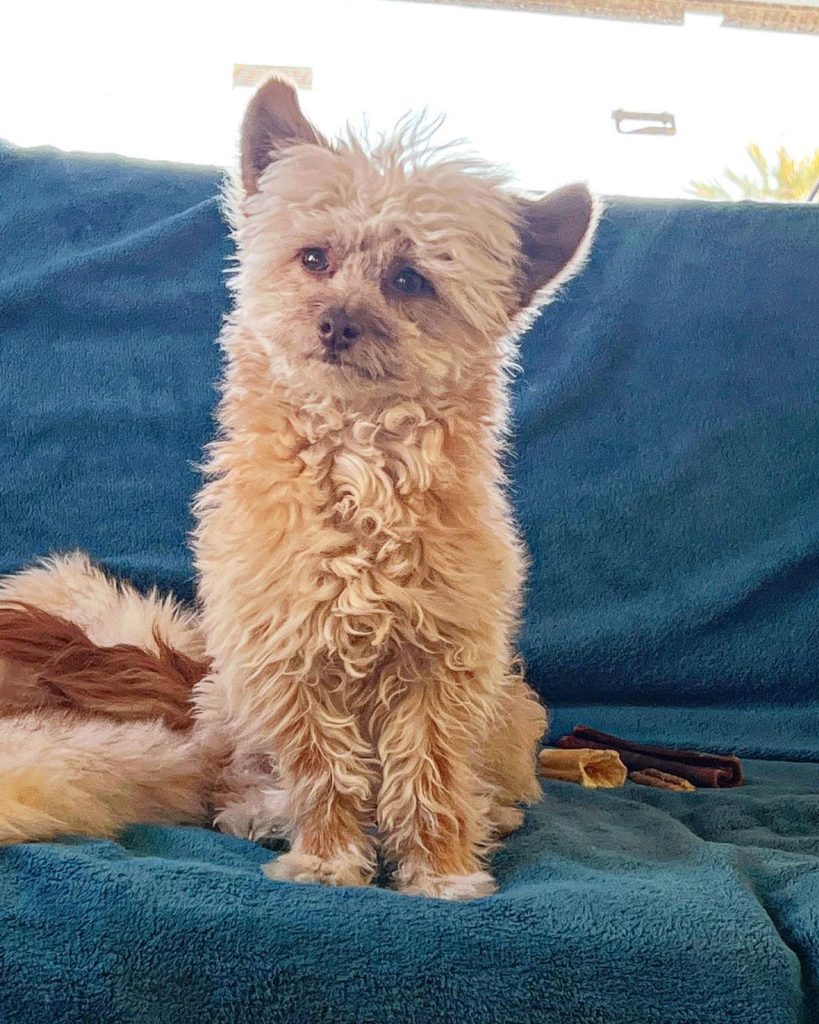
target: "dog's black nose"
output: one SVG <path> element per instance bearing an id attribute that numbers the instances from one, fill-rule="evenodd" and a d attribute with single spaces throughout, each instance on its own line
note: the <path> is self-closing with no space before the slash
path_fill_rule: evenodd
<path id="1" fill-rule="evenodd" d="M 361 332 L 359 327 L 343 308 L 335 307 L 326 310 L 319 319 L 319 332 L 322 342 L 330 353 L 341 352 L 350 348 L 358 338 Z"/>

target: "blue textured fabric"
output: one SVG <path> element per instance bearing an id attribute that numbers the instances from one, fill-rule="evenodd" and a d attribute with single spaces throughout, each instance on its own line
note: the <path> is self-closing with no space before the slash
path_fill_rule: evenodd
<path id="1" fill-rule="evenodd" d="M 0 1023 L 115 1022 L 285 1024 L 560 1020 L 565 1024 L 815 1024 L 819 1019 L 819 765 L 758 761 L 742 790 L 674 795 L 637 788 L 593 793 L 556 783 L 495 860 L 501 893 L 474 904 L 452 907 L 379 890 L 339 891 L 270 884 L 257 871 L 269 854 L 258 847 L 199 829 L 136 828 L 119 843 L 71 842 L 0 850 Z M 556 733 L 580 721 L 636 738 L 804 761 L 819 759 L 819 208 L 615 202 L 607 210 L 590 265 L 526 335 L 515 401 L 516 443 L 509 470 L 533 562 L 523 642 L 531 677 L 555 709 Z M 219 214 L 217 172 L 0 147 L 0 572 L 11 571 L 38 555 L 79 546 L 131 579 L 193 595 L 186 541 L 196 461 L 210 432 L 219 359 L 214 342 L 227 301 L 222 275 L 230 248 Z"/>
<path id="2" fill-rule="evenodd" d="M 565 783 L 548 783 L 545 798 L 494 862 L 502 887 L 498 895 L 471 904 L 451 905 L 374 888 L 337 890 L 266 881 L 258 869 L 270 855 L 260 847 L 199 829 L 138 828 L 118 843 L 82 841 L 15 847 L 0 852 L 0 1020 L 9 1024 L 414 1024 L 533 1024 L 816 1024 L 819 993 L 819 765 L 753 762 L 745 789 L 674 795 L 631 785 L 622 790 L 590 791 Z"/>
<path id="3" fill-rule="evenodd" d="M 515 479 L 518 507 L 533 559 L 523 643 L 532 678 L 559 711 L 558 727 L 586 719 L 646 739 L 673 732 L 675 741 L 765 756 L 819 758 L 819 306 L 819 207 L 742 204 L 619 202 L 605 216 L 590 265 L 557 304 L 547 309 L 524 341 L 518 386 Z"/>
<path id="4" fill-rule="evenodd" d="M 0 457 L 6 467 L 0 487 L 0 574 L 53 551 L 80 548 L 141 584 L 157 583 L 191 598 L 192 576 L 186 541 L 190 496 L 199 483 L 194 467 L 210 434 L 219 358 L 215 340 L 228 301 L 223 277 L 230 248 L 216 198 L 220 181 L 215 171 L 62 154 L 55 151 L 22 151 L 0 146 Z"/>

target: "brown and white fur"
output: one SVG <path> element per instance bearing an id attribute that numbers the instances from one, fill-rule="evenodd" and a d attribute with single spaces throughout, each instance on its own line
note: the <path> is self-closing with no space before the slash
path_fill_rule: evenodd
<path id="1" fill-rule="evenodd" d="M 206 820 L 207 779 L 212 770 L 209 758 L 191 729 L 191 688 L 207 669 L 202 638 L 193 614 L 154 593 L 145 596 L 126 584 L 116 584 L 81 554 L 52 559 L 0 582 L 0 845 L 77 833 L 108 836 L 137 821 L 181 822 Z"/>
<path id="2" fill-rule="evenodd" d="M 220 827 L 246 835 L 285 834 L 291 848 L 264 869 L 269 878 L 354 886 L 371 882 L 380 850 L 403 892 L 468 899 L 494 890 L 484 859 L 496 838 L 521 824 L 520 804 L 538 799 L 534 752 L 546 726 L 546 714 L 515 668 L 514 646 L 526 560 L 510 512 L 500 460 L 507 422 L 506 385 L 517 335 L 530 309 L 546 299 L 581 264 L 593 231 L 596 207 L 584 186 L 573 186 L 536 201 L 514 196 L 486 165 L 431 148 L 423 132 L 408 126 L 393 139 L 367 148 L 353 137 L 330 145 L 305 118 L 290 86 L 272 79 L 253 97 L 243 126 L 241 180 L 229 198 L 239 261 L 233 280 L 235 308 L 221 338 L 227 362 L 216 442 L 210 448 L 194 539 L 208 674 L 196 688 L 195 760 L 221 765 L 212 789 Z M 11 593 L 13 598 L 77 621 L 97 643 L 128 643 L 123 636 L 103 638 L 68 604 Z M 153 604 L 138 644 L 157 647 Z M 183 653 L 201 658 L 200 640 L 191 638 Z M 0 788 L 0 841 L 4 810 Z"/>

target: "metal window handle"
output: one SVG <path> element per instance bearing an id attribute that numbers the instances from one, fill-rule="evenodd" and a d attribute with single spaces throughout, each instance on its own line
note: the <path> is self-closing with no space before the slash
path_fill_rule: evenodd
<path id="1" fill-rule="evenodd" d="M 617 132 L 621 134 L 634 135 L 676 135 L 676 120 L 673 114 L 666 112 L 656 113 L 638 112 L 619 109 L 612 112 L 612 118 L 615 122 Z"/>

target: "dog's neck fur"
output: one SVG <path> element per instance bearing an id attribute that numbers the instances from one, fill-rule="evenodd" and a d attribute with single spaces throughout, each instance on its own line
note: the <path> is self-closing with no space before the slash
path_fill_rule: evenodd
<path id="1" fill-rule="evenodd" d="M 438 453 L 459 472 L 484 477 L 494 462 L 499 468 L 489 475 L 500 478 L 498 457 L 507 426 L 506 371 L 495 371 L 450 394 L 410 397 L 385 389 L 349 397 L 294 390 L 287 382 L 271 380 L 264 356 L 254 356 L 253 345 L 242 345 L 239 322 L 229 329 L 228 362 L 218 419 L 223 433 L 217 472 L 244 463 L 258 464 L 260 446 L 269 454 L 276 450 L 287 459 L 312 447 L 337 456 L 344 450 L 393 450 L 402 445 L 422 449 L 427 457 Z"/>

